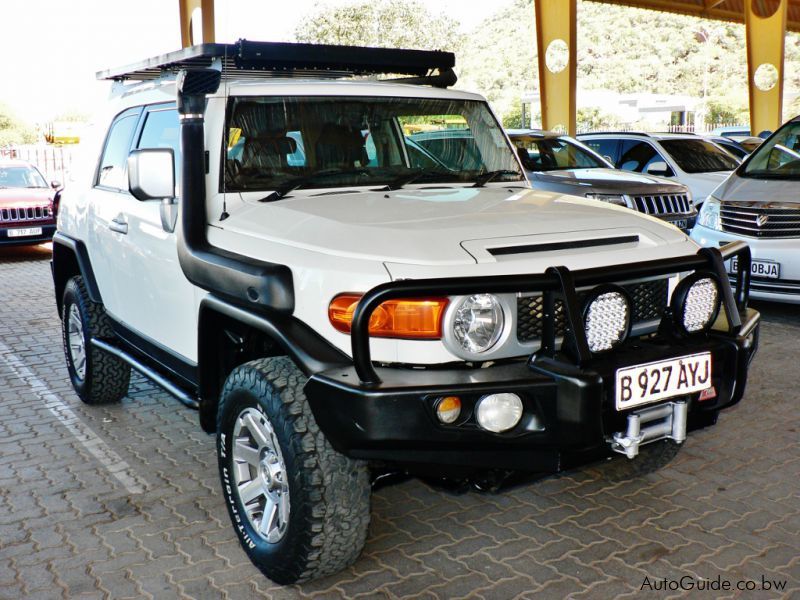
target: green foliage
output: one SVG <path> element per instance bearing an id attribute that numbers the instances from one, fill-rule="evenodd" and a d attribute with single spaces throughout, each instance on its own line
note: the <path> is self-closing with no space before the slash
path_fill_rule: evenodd
<path id="1" fill-rule="evenodd" d="M 721 98 L 718 100 L 708 100 L 706 104 L 706 110 L 707 112 L 705 120 L 707 126 L 711 128 L 722 125 L 748 122 L 748 109 L 746 104 L 736 102 L 726 98 Z"/>
<path id="2" fill-rule="evenodd" d="M 35 143 L 36 139 L 36 135 L 34 130 L 14 115 L 9 108 L 4 105 L 0 104 L 0 147 L 9 145 Z"/>
<path id="3" fill-rule="evenodd" d="M 514 107 L 502 115 L 501 120 L 503 127 L 509 129 L 527 128 L 530 124 L 523 122 L 522 106 L 521 103 L 517 103 Z"/>
<path id="4" fill-rule="evenodd" d="M 606 129 L 606 130 L 619 128 L 621 124 L 619 120 L 616 116 L 606 113 L 595 107 L 578 108 L 576 118 L 578 131 L 594 131 Z"/>
<path id="5" fill-rule="evenodd" d="M 458 50 L 460 37 L 457 33 L 459 23 L 446 14 L 433 15 L 417 0 L 374 0 L 374 1 L 326 8 L 301 22 L 294 33 L 298 41 L 304 42 L 371 46 L 376 47 L 404 47 L 425 49 Z"/>

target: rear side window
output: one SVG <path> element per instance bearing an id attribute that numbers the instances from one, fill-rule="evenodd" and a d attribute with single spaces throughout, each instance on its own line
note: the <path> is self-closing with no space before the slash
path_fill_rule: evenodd
<path id="1" fill-rule="evenodd" d="M 624 140 L 622 146 L 621 155 L 615 166 L 619 169 L 643 173 L 647 171 L 648 167 L 653 163 L 660 162 L 666 162 L 653 146 L 649 143 L 635 140 Z"/>
<path id="2" fill-rule="evenodd" d="M 617 163 L 618 153 L 619 140 L 615 139 L 593 139 L 589 140 L 581 140 L 593 150 L 605 158 L 606 158 L 613 164 Z"/>
<path id="3" fill-rule="evenodd" d="M 111 125 L 106 141 L 97 176 L 96 185 L 108 188 L 124 191 L 128 190 L 126 171 L 127 159 L 131 145 L 132 138 L 138 122 L 139 108 L 134 111 L 128 111 L 118 116 Z"/>
<path id="4" fill-rule="evenodd" d="M 139 149 L 164 148 L 173 150 L 174 156 L 175 179 L 178 183 L 178 166 L 180 162 L 180 131 L 177 110 L 173 109 L 150 110 L 146 116 L 137 147 Z"/>

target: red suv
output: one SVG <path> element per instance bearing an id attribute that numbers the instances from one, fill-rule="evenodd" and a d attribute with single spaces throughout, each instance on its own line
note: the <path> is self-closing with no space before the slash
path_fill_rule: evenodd
<path id="1" fill-rule="evenodd" d="M 49 186 L 38 169 L 29 162 L 15 161 L 0 161 L 0 245 L 38 244 L 52 239 L 56 226 L 56 189 L 61 185 L 56 182 Z"/>

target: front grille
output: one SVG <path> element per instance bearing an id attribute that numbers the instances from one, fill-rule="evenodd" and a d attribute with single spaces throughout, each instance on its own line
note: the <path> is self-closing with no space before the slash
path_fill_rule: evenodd
<path id="1" fill-rule="evenodd" d="M 634 206 L 637 211 L 650 215 L 683 214 L 690 214 L 694 211 L 688 196 L 684 194 L 671 195 L 647 195 L 633 196 Z"/>
<path id="2" fill-rule="evenodd" d="M 632 306 L 632 325 L 636 325 L 661 318 L 667 305 L 668 287 L 668 278 L 623 285 L 631 300 Z M 517 299 L 517 337 L 520 342 L 527 342 L 541 338 L 543 326 L 543 295 L 521 297 Z M 566 329 L 566 319 L 562 300 L 557 299 L 555 303 L 555 320 L 556 336 L 563 336 Z M 578 293 L 581 306 L 588 292 Z"/>
<path id="3" fill-rule="evenodd" d="M 36 206 L 38 207 L 14 208 L 4 208 L 0 209 L 0 223 L 46 220 L 52 218 L 52 215 L 49 206 Z"/>
<path id="4" fill-rule="evenodd" d="M 720 209 L 721 224 L 724 231 L 745 236 L 759 238 L 795 238 L 800 237 L 800 204 L 765 204 L 742 202 L 722 202 Z"/>

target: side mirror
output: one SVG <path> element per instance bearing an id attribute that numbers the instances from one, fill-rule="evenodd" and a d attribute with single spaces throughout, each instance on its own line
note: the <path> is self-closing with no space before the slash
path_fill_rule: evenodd
<path id="1" fill-rule="evenodd" d="M 673 176 L 672 170 L 669 167 L 666 162 L 662 161 L 658 161 L 650 164 L 647 168 L 646 172 L 651 175 L 668 177 Z"/>
<path id="2" fill-rule="evenodd" d="M 56 190 L 60 189 L 62 185 L 61 182 L 57 181 L 58 180 L 54 180 L 50 182 L 50 185 L 52 189 Z"/>
<path id="3" fill-rule="evenodd" d="M 131 151 L 128 158 L 128 180 L 130 193 L 139 201 L 161 200 L 160 212 L 162 227 L 166 232 L 174 232 L 177 220 L 177 202 L 175 196 L 174 157 L 172 149 L 140 149 Z"/>

